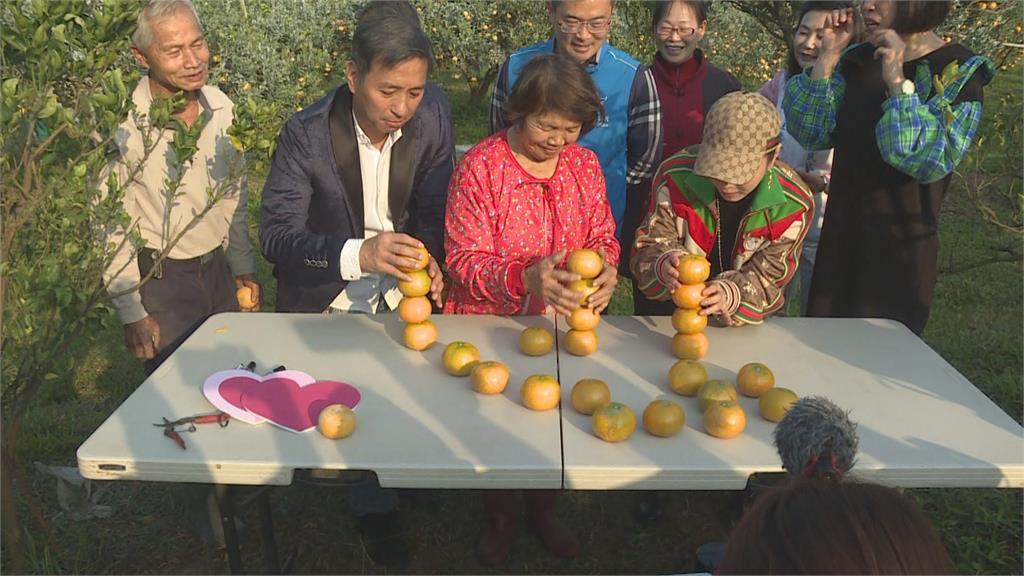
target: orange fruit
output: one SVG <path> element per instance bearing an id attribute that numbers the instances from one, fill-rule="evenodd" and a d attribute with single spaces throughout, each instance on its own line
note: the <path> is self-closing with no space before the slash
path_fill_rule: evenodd
<path id="1" fill-rule="evenodd" d="M 420 270 L 426 269 L 429 264 L 429 253 L 423 245 L 416 249 L 419 252 L 418 259 L 412 266 L 399 266 L 399 269 L 404 272 L 408 273 Z"/>
<path id="2" fill-rule="evenodd" d="M 398 287 L 401 293 L 407 297 L 414 297 L 425 296 L 430 292 L 431 278 L 426 270 L 415 270 L 406 274 L 412 278 L 408 283 L 399 279 L 398 283 Z"/>
<path id="3" fill-rule="evenodd" d="M 582 414 L 591 415 L 596 408 L 611 401 L 611 394 L 608 385 L 600 379 L 585 378 L 578 381 L 573 387 L 571 393 L 571 402 L 573 407 Z"/>
<path id="4" fill-rule="evenodd" d="M 708 374 L 706 368 L 699 361 L 683 359 L 676 362 L 670 369 L 668 375 L 669 386 L 675 393 L 686 396 L 696 396 L 699 390 L 708 380 Z"/>
<path id="5" fill-rule="evenodd" d="M 594 312 L 592 308 L 586 307 L 579 307 L 566 317 L 566 321 L 570 328 L 577 330 L 593 330 L 600 322 L 600 315 Z"/>
<path id="6" fill-rule="evenodd" d="M 706 286 L 703 282 L 696 284 L 684 284 L 675 290 L 672 295 L 673 301 L 678 308 L 699 309 L 703 298 L 702 293 Z"/>
<path id="7" fill-rule="evenodd" d="M 579 300 L 580 306 L 587 306 L 589 302 L 589 297 L 597 291 L 598 287 L 594 286 L 592 279 L 581 279 L 570 282 L 568 286 L 569 289 L 576 292 L 581 293 L 580 302 Z"/>
<path id="8" fill-rule="evenodd" d="M 510 378 L 510 374 L 508 368 L 503 363 L 495 361 L 476 362 L 470 372 L 470 381 L 472 389 L 477 393 L 489 395 L 499 394 L 504 391 Z"/>
<path id="9" fill-rule="evenodd" d="M 424 296 L 416 297 L 404 297 L 400 302 L 397 309 L 397 314 L 402 321 L 408 323 L 418 323 L 423 322 L 430 318 L 432 311 L 432 307 L 428 298 Z"/>
<path id="10" fill-rule="evenodd" d="M 425 350 L 434 344 L 438 337 L 438 332 L 436 327 L 431 321 L 427 320 L 420 323 L 406 324 L 403 333 L 403 342 L 405 346 L 411 349 L 419 351 Z"/>
<path id="11" fill-rule="evenodd" d="M 522 330 L 519 340 L 519 346 L 521 351 L 528 356 L 541 356 L 550 352 L 554 347 L 554 336 L 551 331 L 543 327 L 530 327 Z"/>
<path id="12" fill-rule="evenodd" d="M 746 396 L 751 397 L 758 397 L 765 392 L 774 387 L 775 381 L 773 373 L 766 365 L 757 362 L 753 362 L 745 365 L 740 369 L 737 375 L 737 385 L 740 392 Z"/>
<path id="13" fill-rule="evenodd" d="M 682 284 L 699 284 L 705 281 L 710 275 L 711 267 L 710 263 L 704 256 L 696 254 L 686 254 L 680 256 L 677 268 L 679 275 L 679 282 Z"/>
<path id="14" fill-rule="evenodd" d="M 759 396 L 759 411 L 761 416 L 765 419 L 772 422 L 779 422 L 792 405 L 798 400 L 798 396 L 791 390 L 779 387 L 775 387 L 768 390 Z"/>
<path id="15" fill-rule="evenodd" d="M 682 428 L 685 422 L 685 413 L 682 407 L 677 403 L 667 399 L 655 399 L 645 408 L 642 419 L 645 430 L 652 435 L 662 437 L 671 437 L 678 433 Z"/>
<path id="16" fill-rule="evenodd" d="M 687 334 L 689 335 L 701 333 L 706 328 L 708 320 L 706 316 L 700 315 L 697 309 L 678 308 L 673 312 L 672 319 L 672 323 L 678 334 Z"/>
<path id="17" fill-rule="evenodd" d="M 719 401 L 711 404 L 704 413 L 703 421 L 705 429 L 709 434 L 718 438 L 728 439 L 734 438 L 742 433 L 746 424 L 746 416 L 741 406 L 736 401 Z"/>
<path id="18" fill-rule="evenodd" d="M 579 274 L 582 279 L 591 279 L 597 277 L 603 269 L 604 265 L 604 261 L 598 252 L 588 249 L 579 249 L 573 251 L 570 255 L 567 262 L 567 271 Z"/>
<path id="19" fill-rule="evenodd" d="M 542 411 L 551 409 L 557 406 L 560 400 L 560 385 L 554 376 L 543 374 L 529 376 L 524 382 L 521 389 L 521 397 L 524 406 L 532 410 Z"/>
<path id="20" fill-rule="evenodd" d="M 596 351 L 598 347 L 598 338 L 595 331 L 591 330 L 569 330 L 566 334 L 563 342 L 567 352 L 574 355 L 581 356 L 586 356 Z"/>
<path id="21" fill-rule="evenodd" d="M 618 442 L 626 440 L 636 430 L 636 417 L 632 409 L 627 405 L 617 402 L 609 402 L 597 408 L 592 415 L 592 425 L 593 431 L 597 437 L 607 442 Z"/>
<path id="22" fill-rule="evenodd" d="M 357 417 L 350 407 L 341 404 L 331 404 L 322 409 L 318 417 L 317 429 L 323 436 L 333 439 L 340 439 L 348 437 L 354 432 L 357 425 Z"/>
<path id="23" fill-rule="evenodd" d="M 696 334 L 676 334 L 672 340 L 672 348 L 673 352 L 677 358 L 695 360 L 702 358 L 706 355 L 708 348 L 708 341 L 706 336 L 701 332 Z"/>
<path id="24" fill-rule="evenodd" d="M 724 380 L 710 380 L 700 388 L 698 395 L 698 399 L 700 410 L 704 413 L 709 406 L 715 402 L 722 401 L 738 401 L 738 397 L 735 389 L 732 384 Z"/>
<path id="25" fill-rule="evenodd" d="M 473 344 L 462 341 L 456 341 L 448 344 L 445 348 L 442 355 L 443 366 L 448 373 L 455 376 L 468 376 L 473 367 L 480 359 L 480 352 Z"/>
<path id="26" fill-rule="evenodd" d="M 254 296 L 252 288 L 248 286 L 242 286 L 236 290 L 236 299 L 241 310 L 253 310 L 258 304 L 253 297 Z"/>

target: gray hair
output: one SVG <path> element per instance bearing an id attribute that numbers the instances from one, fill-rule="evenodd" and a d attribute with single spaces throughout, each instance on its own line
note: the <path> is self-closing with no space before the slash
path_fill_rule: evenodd
<path id="1" fill-rule="evenodd" d="M 191 13 L 201 31 L 202 26 L 196 10 L 191 0 L 150 0 L 140 12 L 137 21 L 137 26 L 132 36 L 132 45 L 141 51 L 149 47 L 153 40 L 152 22 L 157 19 L 171 15 L 182 9 L 186 9 Z"/>

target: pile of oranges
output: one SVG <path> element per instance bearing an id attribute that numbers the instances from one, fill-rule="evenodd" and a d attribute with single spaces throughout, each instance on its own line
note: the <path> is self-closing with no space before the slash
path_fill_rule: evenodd
<path id="1" fill-rule="evenodd" d="M 626 404 L 612 400 L 610 388 L 603 380 L 592 378 L 584 378 L 577 382 L 571 392 L 571 402 L 575 410 L 582 414 L 591 416 L 593 433 L 600 439 L 612 443 L 626 441 L 637 428 L 637 418 L 635 412 Z M 671 437 L 680 432 L 685 422 L 685 413 L 681 406 L 669 399 L 659 398 L 649 403 L 642 414 L 642 422 L 645 430 L 651 435 L 661 437 Z"/>
<path id="2" fill-rule="evenodd" d="M 419 247 L 420 257 L 415 266 L 401 269 L 410 277 L 410 281 L 399 280 L 398 287 L 404 297 L 399 304 L 397 310 L 398 315 L 406 324 L 403 333 L 403 342 L 406 347 L 419 351 L 427 349 L 437 341 L 438 333 L 436 326 L 429 319 L 432 313 L 432 308 L 428 295 L 430 291 L 431 279 L 426 269 L 429 263 L 429 254 L 425 247 Z"/>
<path id="3" fill-rule="evenodd" d="M 579 307 L 566 317 L 566 321 L 571 329 L 565 334 L 564 343 L 567 352 L 577 356 L 586 356 L 596 351 L 598 347 L 598 339 L 595 329 L 600 322 L 600 316 L 589 305 L 589 297 L 599 289 L 592 282 L 602 273 L 605 263 L 599 252 L 588 249 L 577 249 L 569 255 L 566 266 L 568 271 L 579 275 L 580 279 L 571 283 L 569 288 L 582 294 Z"/>
<path id="4" fill-rule="evenodd" d="M 672 323 L 677 333 L 672 339 L 672 350 L 676 357 L 682 359 L 696 360 L 704 356 L 708 349 L 708 341 L 703 332 L 707 324 L 707 317 L 699 314 L 702 295 L 705 288 L 704 282 L 710 275 L 711 268 L 710 263 L 705 257 L 697 254 L 686 254 L 679 257 L 677 269 L 681 286 L 673 292 L 673 300 L 677 307 L 672 317 Z"/>
<path id="5" fill-rule="evenodd" d="M 761 417 L 771 422 L 778 422 L 798 397 L 793 391 L 775 386 L 775 376 L 767 365 L 757 362 L 751 362 L 741 367 L 737 373 L 736 384 L 720 379 L 709 379 L 707 370 L 701 362 L 682 358 L 670 368 L 668 375 L 669 388 L 675 393 L 685 396 L 696 396 L 703 416 L 704 429 L 712 436 L 725 439 L 734 438 L 742 433 L 746 425 L 746 414 L 739 402 L 739 394 L 758 399 L 758 406 Z"/>

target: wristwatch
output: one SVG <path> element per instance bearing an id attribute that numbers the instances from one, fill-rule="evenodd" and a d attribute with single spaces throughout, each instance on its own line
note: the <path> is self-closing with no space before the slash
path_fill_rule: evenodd
<path id="1" fill-rule="evenodd" d="M 899 86 L 898 92 L 891 94 L 891 96 L 904 95 L 910 95 L 915 93 L 916 89 L 915 83 L 909 79 L 904 79 Z"/>

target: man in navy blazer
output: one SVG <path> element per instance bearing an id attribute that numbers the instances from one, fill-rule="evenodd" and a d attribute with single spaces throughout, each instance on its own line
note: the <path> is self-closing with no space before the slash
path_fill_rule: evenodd
<path id="1" fill-rule="evenodd" d="M 429 42 L 422 31 L 414 9 L 406 2 L 375 1 L 363 12 L 353 38 L 352 58 L 347 67 L 348 82 L 290 118 L 281 130 L 262 200 L 260 239 L 264 255 L 273 265 L 278 284 L 276 311 L 288 312 L 322 312 L 330 308 L 371 313 L 395 308 L 400 297 L 395 288 L 395 278 L 408 279 L 398 266 L 409 267 L 417 261 L 417 247 L 425 245 L 432 257 L 428 270 L 433 280 L 432 295 L 439 305 L 442 278 L 437 262 L 444 262 L 443 235 L 448 183 L 453 170 L 452 124 L 449 105 L 441 89 L 425 80 L 434 61 Z"/>
<path id="2" fill-rule="evenodd" d="M 418 249 L 425 246 L 431 255 L 428 271 L 432 279 L 431 294 L 438 306 L 443 285 L 438 261 L 444 262 L 443 235 L 448 183 L 453 170 L 452 126 L 449 105 L 441 90 L 426 80 L 433 62 L 431 44 L 421 29 L 416 11 L 408 2 L 376 0 L 368 4 L 359 18 L 346 71 L 348 82 L 290 118 L 282 128 L 263 195 L 260 228 L 261 247 L 266 258 L 273 263 L 278 285 L 277 312 L 345 312 L 374 313 L 396 309 L 401 298 L 396 279 L 410 279 L 400 268 L 410 269 L 420 260 Z M 398 517 L 396 491 L 382 490 L 374 477 L 352 484 L 350 501 L 366 551 L 375 562 L 399 568 L 410 561 Z"/>

